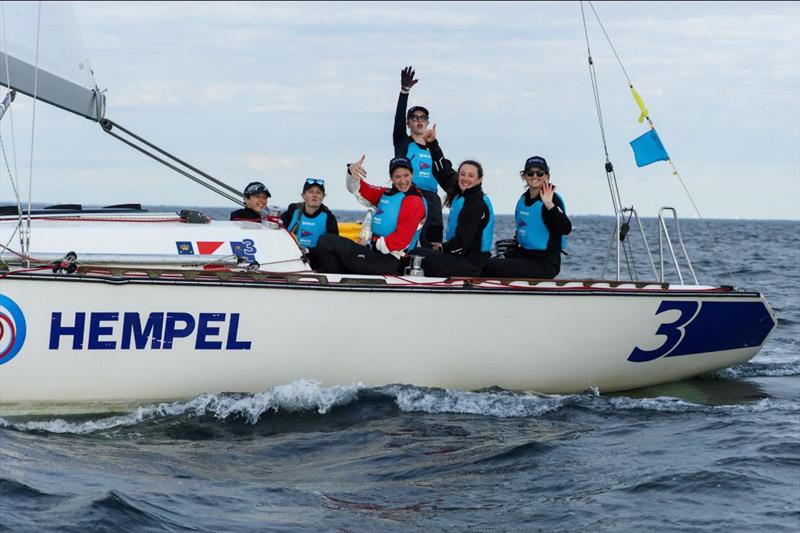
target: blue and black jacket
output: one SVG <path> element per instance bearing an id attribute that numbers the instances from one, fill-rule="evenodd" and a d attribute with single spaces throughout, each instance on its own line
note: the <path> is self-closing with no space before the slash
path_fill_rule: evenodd
<path id="1" fill-rule="evenodd" d="M 452 199 L 450 216 L 445 241 L 443 248 L 446 253 L 463 256 L 476 266 L 481 266 L 489 259 L 493 239 L 494 213 L 491 203 L 479 184 L 461 193 L 458 187 L 458 173 L 452 166 L 451 161 L 445 158 L 437 140 L 428 144 L 434 163 L 433 174 L 436 180 Z"/>
<path id="2" fill-rule="evenodd" d="M 520 256 L 545 261 L 560 268 L 560 255 L 566 244 L 566 237 L 571 231 L 572 227 L 571 222 L 566 213 L 564 202 L 560 195 L 556 193 L 553 198 L 554 206 L 550 209 L 546 208 L 538 195 L 532 199 L 527 189 L 518 201 L 515 210 L 516 231 L 515 236 L 519 245 L 517 251 Z"/>
<path id="3" fill-rule="evenodd" d="M 286 229 L 296 237 L 300 245 L 306 248 L 315 248 L 318 240 L 321 235 L 326 233 L 339 234 L 338 225 L 336 218 L 330 210 L 323 204 L 320 207 L 314 214 L 310 215 L 305 212 L 303 207 L 304 203 L 300 202 L 289 205 L 291 206 L 281 215 L 281 219 Z"/>
<path id="4" fill-rule="evenodd" d="M 395 157 L 408 157 L 413 167 L 413 183 L 421 190 L 437 193 L 437 182 L 432 175 L 432 156 L 427 145 L 420 144 L 407 134 L 406 125 L 406 112 L 409 94 L 401 92 L 398 99 L 393 131 L 393 141 Z"/>

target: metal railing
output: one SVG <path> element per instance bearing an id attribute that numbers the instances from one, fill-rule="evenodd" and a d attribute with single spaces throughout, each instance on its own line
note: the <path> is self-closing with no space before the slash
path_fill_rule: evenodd
<path id="1" fill-rule="evenodd" d="M 664 214 L 666 211 L 672 212 L 677 240 L 695 285 L 700 285 L 697 278 L 683 240 L 676 209 L 666 206 L 659 209 L 657 221 L 659 238 L 659 268 L 656 267 L 646 236 L 643 225 L 634 207 L 617 209 L 614 232 L 611 237 L 601 278 L 605 276 L 613 247 L 616 240 L 616 282 L 621 280 L 623 256 L 629 271 L 631 281 L 638 281 L 638 275 L 635 268 L 632 248 L 630 239 L 626 239 L 630 228 L 630 221 L 634 219 L 639 231 L 643 245 L 655 279 L 662 283 L 666 283 L 664 252 L 665 242 L 680 283 L 684 285 L 684 277 L 672 242 L 672 238 L 668 229 Z M 624 221 L 627 213 L 629 221 Z"/>

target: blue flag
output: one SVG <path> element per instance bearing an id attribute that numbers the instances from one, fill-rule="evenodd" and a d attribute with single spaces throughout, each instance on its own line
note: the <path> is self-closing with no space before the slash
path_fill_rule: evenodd
<path id="1" fill-rule="evenodd" d="M 637 166 L 642 167 L 658 161 L 667 161 L 669 157 L 655 129 L 651 130 L 630 142 L 630 144 L 633 150 Z"/>

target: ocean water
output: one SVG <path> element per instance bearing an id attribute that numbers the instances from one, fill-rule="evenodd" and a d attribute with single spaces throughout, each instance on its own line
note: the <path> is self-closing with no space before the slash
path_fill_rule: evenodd
<path id="1" fill-rule="evenodd" d="M 458 391 L 417 387 L 411 384 L 325 388 L 304 379 L 252 394 L 205 395 L 167 403 L 84 407 L 85 411 L 0 417 L 0 531 L 625 531 L 800 531 L 800 223 L 796 221 L 708 221 L 715 243 L 698 220 L 682 221 L 682 233 L 698 276 L 703 283 L 734 285 L 764 292 L 780 321 L 761 354 L 746 364 L 696 379 L 605 396 L 590 390 L 575 395 L 549 396 L 500 390 Z M 576 217 L 561 277 L 600 278 L 614 222 L 609 217 Z M 653 279 L 646 254 L 638 249 L 634 276 Z M 496 238 L 509 237 L 514 225 L 509 217 L 498 217 Z M 648 241 L 657 245 L 654 219 L 646 219 Z M 637 228 L 628 236 L 634 246 L 640 240 Z M 676 269 L 666 268 L 672 282 Z"/>

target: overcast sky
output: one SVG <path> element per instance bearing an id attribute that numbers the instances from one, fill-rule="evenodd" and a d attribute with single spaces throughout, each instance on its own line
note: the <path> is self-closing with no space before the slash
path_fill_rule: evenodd
<path id="1" fill-rule="evenodd" d="M 306 176 L 326 177 L 330 208 L 359 208 L 344 187 L 344 165 L 364 154 L 371 182 L 386 183 L 400 69 L 414 64 L 420 81 L 412 91 L 411 103 L 428 106 L 446 156 L 455 161 L 474 157 L 486 167 L 484 186 L 498 213 L 510 213 L 522 189 L 518 174 L 527 156 L 542 155 L 550 162 L 552 178 L 574 214 L 612 214 L 602 144 L 588 72 L 580 3 L 222 3 L 77 3 L 75 12 L 98 86 L 107 89 L 108 117 L 237 188 L 259 178 L 272 190 L 272 204 L 284 206 L 297 200 Z M 596 2 L 596 8 L 631 79 L 647 105 L 660 136 L 705 218 L 800 218 L 800 2 L 705 3 Z M 227 201 L 155 163 L 104 134 L 97 124 L 42 104 L 37 109 L 33 183 L 34 201 L 106 204 L 125 202 L 195 206 L 230 205 Z M 637 169 L 628 142 L 646 131 L 626 81 L 590 9 L 586 6 L 610 156 L 616 168 L 625 205 L 633 204 L 643 216 L 654 216 L 661 205 L 674 205 L 682 217 L 696 216 L 684 192 L 666 162 Z M 30 146 L 30 101 L 22 95 L 14 105 L 18 166 L 27 178 Z M 0 191 L 2 202 L 14 200 L 4 171 Z M 2 135 L 8 150 L 9 122 L 3 118 Z"/>

